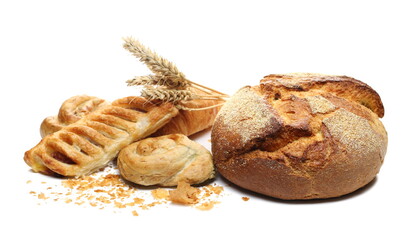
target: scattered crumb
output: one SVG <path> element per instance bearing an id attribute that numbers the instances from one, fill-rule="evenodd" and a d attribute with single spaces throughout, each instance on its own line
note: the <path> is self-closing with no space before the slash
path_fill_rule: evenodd
<path id="1" fill-rule="evenodd" d="M 242 197 L 242 200 L 245 201 L 249 201 L 251 199 L 248 197 Z"/>
<path id="2" fill-rule="evenodd" d="M 161 188 L 153 190 L 152 189 L 151 193 L 154 198 L 158 200 L 161 199 L 169 199 L 169 191 L 165 189 Z"/>
<path id="3" fill-rule="evenodd" d="M 203 203 L 202 203 L 196 207 L 197 209 L 202 210 L 211 210 L 214 206 L 216 204 L 221 203 L 217 201 L 208 201 Z"/>
<path id="4" fill-rule="evenodd" d="M 176 189 L 175 190 L 171 190 L 169 191 L 170 199 L 172 202 L 182 204 L 193 204 L 197 203 L 199 199 L 198 196 L 200 192 L 199 189 L 192 187 L 188 183 L 184 182 L 179 182 Z"/>
<path id="5" fill-rule="evenodd" d="M 38 199 L 43 199 L 44 200 L 49 198 L 47 197 L 46 197 L 44 193 L 40 193 L 37 195 Z"/>
<path id="6" fill-rule="evenodd" d="M 29 180 L 25 182 L 27 183 L 25 184 L 28 184 L 33 183 L 31 182 L 33 181 Z"/>
<path id="7" fill-rule="evenodd" d="M 28 193 L 47 203 L 48 201 L 57 202 L 61 202 L 67 204 L 72 204 L 84 207 L 95 207 L 99 209 L 117 209 L 113 212 L 127 211 L 133 215 L 138 216 L 137 209 L 146 210 L 156 206 L 174 203 L 191 206 L 201 210 L 211 210 L 219 201 L 215 200 L 222 195 L 224 188 L 215 184 L 211 184 L 199 187 L 193 187 L 186 183 L 179 183 L 176 189 L 159 188 L 147 190 L 138 188 L 123 181 L 117 168 L 110 164 L 107 168 L 100 172 L 87 176 L 75 178 L 67 178 L 63 179 L 55 185 L 51 185 L 45 181 L 39 182 L 42 186 L 35 190 Z M 29 179 L 26 183 L 33 183 Z M 33 184 L 32 187 L 39 185 Z"/>
<path id="8" fill-rule="evenodd" d="M 218 195 L 222 193 L 224 189 L 222 186 L 215 186 L 209 185 L 208 188 L 209 190 L 213 192 L 213 193 Z"/>

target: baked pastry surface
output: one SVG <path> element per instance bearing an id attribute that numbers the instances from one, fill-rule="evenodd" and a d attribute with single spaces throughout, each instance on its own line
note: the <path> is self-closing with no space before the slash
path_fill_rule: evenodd
<path id="1" fill-rule="evenodd" d="M 178 182 L 185 182 L 189 184 L 199 184 L 214 177 L 214 168 L 212 160 L 211 153 L 201 145 L 191 140 L 184 135 L 180 134 L 171 134 L 163 136 L 148 138 L 135 142 L 121 150 L 118 157 L 117 162 L 121 175 L 126 179 L 137 184 L 148 186 L 152 185 L 165 186 L 177 186 Z"/>
<path id="2" fill-rule="evenodd" d="M 248 86 L 241 89 L 223 106 L 216 119 L 211 133 L 213 158 L 217 169 L 225 178 L 244 188 L 273 197 L 284 199 L 305 199 L 337 197 L 354 191 L 364 186 L 375 178 L 383 162 L 387 147 L 387 134 L 379 118 L 384 116 L 384 109 L 379 95 L 370 87 L 364 83 L 349 77 L 301 73 L 303 74 L 270 75 L 261 80 L 260 85 L 252 87 Z"/>
<path id="3" fill-rule="evenodd" d="M 95 171 L 103 167 L 116 156 L 121 149 L 133 142 L 148 136 L 163 126 L 177 114 L 178 110 L 170 103 L 166 103 L 158 105 L 152 103 L 143 98 L 137 97 L 127 97 L 116 100 L 111 104 L 91 112 L 76 122 L 66 126 L 55 132 L 44 137 L 39 144 L 25 153 L 24 159 L 27 164 L 32 167 L 33 171 L 48 174 L 56 174 L 67 176 L 77 176 L 86 175 Z"/>
<path id="4" fill-rule="evenodd" d="M 190 136 L 203 130 L 210 128 L 213 124 L 216 116 L 221 107 L 214 107 L 209 109 L 201 110 L 179 110 L 179 113 L 169 122 L 163 127 L 153 134 L 152 136 L 159 136 L 171 134 L 183 134 L 187 136 Z M 197 109 L 205 108 L 222 103 L 222 101 L 203 99 L 195 99 L 197 100 L 183 101 L 180 104 L 186 108 Z M 195 89 L 191 90 L 195 93 L 205 95 L 205 93 Z"/>
<path id="5" fill-rule="evenodd" d="M 74 96 L 64 101 L 60 108 L 57 116 L 50 116 L 44 119 L 40 127 L 40 132 L 42 138 L 48 135 L 61 129 L 62 128 L 79 120 L 89 113 L 94 111 L 102 107 L 111 104 L 107 101 L 96 97 L 85 95 L 77 95 L 79 96 Z"/>

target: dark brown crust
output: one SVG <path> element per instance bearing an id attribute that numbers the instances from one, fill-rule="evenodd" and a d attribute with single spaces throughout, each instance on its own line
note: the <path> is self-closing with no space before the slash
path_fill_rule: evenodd
<path id="1" fill-rule="evenodd" d="M 330 76 L 306 74 L 293 74 L 285 76 L 270 75 L 262 80 L 259 86 L 243 88 L 233 96 L 237 107 L 252 103 L 254 110 L 269 109 L 265 114 L 271 116 L 265 119 L 270 129 L 257 129 L 252 138 L 243 138 L 242 133 L 243 129 L 236 128 L 235 112 L 243 113 L 242 119 L 248 119 L 253 113 L 239 109 L 229 109 L 234 105 L 229 102 L 221 110 L 212 129 L 212 149 L 214 162 L 221 175 L 241 187 L 273 197 L 284 199 L 305 199 L 337 197 L 354 191 L 372 181 L 381 167 L 387 146 L 387 136 L 384 128 L 377 115 L 383 115 L 383 107 L 380 99 L 374 90 L 357 80 L 343 76 Z M 250 95 L 256 96 L 252 102 L 244 100 Z"/>

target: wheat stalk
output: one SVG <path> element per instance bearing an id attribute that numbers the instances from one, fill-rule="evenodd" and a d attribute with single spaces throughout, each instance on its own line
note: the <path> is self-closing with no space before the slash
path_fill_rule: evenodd
<path id="1" fill-rule="evenodd" d="M 228 97 L 228 95 L 189 80 L 185 76 L 182 72 L 180 72 L 174 64 L 166 59 L 160 56 L 146 47 L 138 41 L 130 37 L 122 39 L 126 42 L 123 45 L 123 47 L 132 53 L 136 57 L 146 64 L 149 69 L 154 73 L 159 76 L 163 76 L 164 78 L 171 79 L 175 81 L 180 83 L 176 85 L 182 86 L 183 85 L 187 87 L 190 86 L 206 91 L 222 95 L 223 96 Z"/>
<path id="2" fill-rule="evenodd" d="M 219 103 L 221 104 L 216 104 L 211 106 L 200 108 L 191 108 L 184 106 L 180 104 L 176 104 L 175 107 L 181 110 L 190 111 L 197 111 L 206 110 L 222 106 L 226 103 Z"/>
<path id="3" fill-rule="evenodd" d="M 221 106 L 224 103 L 202 108 L 189 108 L 181 105 L 180 102 L 198 99 L 207 100 L 213 100 L 224 101 L 230 96 L 215 90 L 188 80 L 182 72 L 180 72 L 174 64 L 166 59 L 158 55 L 143 45 L 138 41 L 130 37 L 122 39 L 126 42 L 122 46 L 129 51 L 149 68 L 154 74 L 154 75 L 141 76 L 135 77 L 126 81 L 129 86 L 136 86 L 141 85 L 145 87 L 141 91 L 141 96 L 149 100 L 159 100 L 165 102 L 173 102 L 176 107 L 183 110 L 203 110 Z M 205 95 L 196 94 L 189 89 L 191 88 L 198 89 L 205 93 Z M 157 88 L 152 87 L 157 85 Z"/>

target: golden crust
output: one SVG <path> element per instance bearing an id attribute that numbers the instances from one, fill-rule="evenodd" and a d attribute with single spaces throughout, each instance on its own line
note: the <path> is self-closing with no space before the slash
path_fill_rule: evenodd
<path id="1" fill-rule="evenodd" d="M 60 108 L 57 116 L 52 116 L 45 118 L 41 124 L 40 129 L 40 133 L 42 137 L 46 136 L 61 129 L 62 128 L 79 120 L 83 117 L 89 113 L 94 111 L 102 107 L 110 104 L 110 103 L 102 99 L 96 97 L 84 95 L 77 95 L 79 96 L 74 96 L 64 101 Z"/>
<path id="2" fill-rule="evenodd" d="M 378 117 L 383 115 L 383 106 L 377 93 L 369 87 L 357 80 L 343 76 L 333 76 L 309 74 L 292 74 L 288 75 L 270 75 L 264 78 L 259 86 L 242 88 L 227 102 L 218 115 L 212 130 L 212 149 L 214 161 L 217 169 L 224 177 L 241 187 L 267 195 L 284 199 L 304 199 L 337 197 L 352 192 L 370 182 L 377 174 L 383 162 L 387 146 L 387 134 Z"/>
<path id="3" fill-rule="evenodd" d="M 201 145 L 191 140 L 184 135 L 180 134 L 172 134 L 163 136 L 143 139 L 126 147 L 120 151 L 117 162 L 122 176 L 126 179 L 137 184 L 148 186 L 152 185 L 167 186 L 176 186 L 179 182 L 183 181 L 189 184 L 199 184 L 214 177 L 214 168 L 212 160 L 211 153 Z"/>
<path id="4" fill-rule="evenodd" d="M 196 110 L 192 111 L 188 110 L 179 110 L 179 114 L 163 127 L 153 134 L 153 136 L 160 136 L 170 134 L 183 134 L 189 136 L 209 128 L 213 125 L 215 119 L 221 107 L 215 107 L 210 109 L 200 110 Z M 199 100 L 183 101 L 180 104 L 187 108 L 205 108 L 222 103 L 221 101 L 211 100 L 205 100 L 197 99 Z M 206 95 L 208 93 L 205 93 L 200 90 L 192 89 L 192 92 L 198 94 Z"/>
<path id="5" fill-rule="evenodd" d="M 39 144 L 25 153 L 24 159 L 29 166 L 36 172 L 41 172 L 47 174 L 55 173 L 66 176 L 79 176 L 88 174 L 103 167 L 110 161 L 117 156 L 118 152 L 124 147 L 137 140 L 148 136 L 163 126 L 173 117 L 179 112 L 171 103 L 162 104 L 158 106 L 140 97 L 126 97 L 115 101 L 110 105 L 104 106 L 88 114 L 81 119 L 43 138 Z"/>

